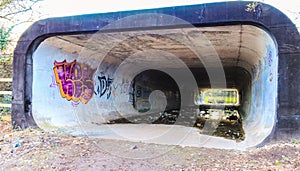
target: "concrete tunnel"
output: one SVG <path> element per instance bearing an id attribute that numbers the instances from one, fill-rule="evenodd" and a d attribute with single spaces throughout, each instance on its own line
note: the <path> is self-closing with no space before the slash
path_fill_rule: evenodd
<path id="1" fill-rule="evenodd" d="M 236 149 L 245 149 L 259 145 L 275 133 L 278 105 L 278 82 L 279 58 L 278 41 L 272 32 L 262 22 L 258 21 L 257 15 L 249 14 L 241 9 L 244 4 L 233 2 L 220 3 L 160 9 L 152 11 L 140 11 L 83 16 L 71 18 L 46 19 L 30 28 L 28 32 L 34 31 L 35 26 L 48 31 L 39 34 L 28 47 L 26 54 L 25 103 L 31 102 L 24 110 L 31 115 L 26 119 L 31 121 L 44 130 L 61 130 L 76 135 L 91 135 L 106 138 L 112 138 L 156 143 Z M 216 127 L 204 126 L 208 133 L 204 134 L 199 133 L 199 129 L 193 127 L 199 106 L 194 103 L 194 96 L 195 88 L 236 88 L 239 93 L 240 104 L 237 109 L 241 117 L 241 128 L 245 138 L 238 140 L 215 136 Z M 179 112 L 178 119 L 174 124 L 154 124 L 153 118 L 158 118 L 162 112 L 175 110 Z M 215 20 L 219 16 L 214 16 L 213 10 L 218 10 L 219 15 L 223 14 L 220 8 L 225 4 L 227 9 L 236 7 L 243 12 L 239 15 L 225 11 L 233 16 L 223 19 Z M 186 19 L 186 11 L 192 11 L 199 8 L 204 9 L 204 21 L 197 19 L 196 24 L 191 13 L 189 17 L 190 21 Z M 114 20 L 110 18 L 116 15 L 124 17 Z M 95 21 L 106 21 L 101 27 Z M 262 9 L 274 8 L 263 4 Z M 73 27 L 67 26 L 67 22 L 74 22 Z M 174 10 L 176 14 L 170 15 L 169 10 Z M 78 28 L 78 23 L 85 26 Z M 127 121 L 114 123 L 123 119 Z"/>

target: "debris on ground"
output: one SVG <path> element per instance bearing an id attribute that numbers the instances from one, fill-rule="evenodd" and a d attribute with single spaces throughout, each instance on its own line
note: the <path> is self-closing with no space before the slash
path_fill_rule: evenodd
<path id="1" fill-rule="evenodd" d="M 120 140 L 111 140 L 85 136 L 80 137 L 64 134 L 61 132 L 50 132 L 44 131 L 38 128 L 29 128 L 25 130 L 13 130 L 10 122 L 6 121 L 0 121 L 0 127 L 2 131 L 0 133 L 0 170 L 99 170 L 300 170 L 300 143 L 299 139 L 294 139 L 279 141 L 275 143 L 266 145 L 260 148 L 255 148 L 248 151 L 224 150 L 219 149 L 207 148 L 186 147 L 143 143 Z"/>
<path id="2" fill-rule="evenodd" d="M 150 124 L 161 124 L 172 125 L 174 124 L 188 126 L 193 126 L 199 128 L 199 133 L 211 135 L 221 137 L 238 141 L 243 141 L 245 138 L 245 134 L 243 128 L 242 122 L 240 117 L 238 116 L 236 111 L 230 108 L 225 108 L 224 110 L 225 112 L 224 119 L 218 120 L 211 120 L 208 112 L 201 114 L 196 115 L 196 112 L 188 109 L 184 109 L 181 111 L 178 109 L 174 109 L 161 112 L 157 115 L 153 114 L 153 115 L 149 114 L 146 116 L 142 116 L 144 115 L 139 116 L 127 117 L 128 118 L 121 117 L 118 119 L 111 120 L 106 123 L 109 124 L 118 124 L 122 123 L 133 124 L 143 123 Z M 191 113 L 192 118 L 187 118 L 183 116 L 180 112 L 187 113 Z M 211 129 L 207 129 L 209 126 L 206 125 L 211 125 Z M 216 127 L 212 125 L 216 123 Z M 214 132 L 211 132 L 212 129 Z"/>

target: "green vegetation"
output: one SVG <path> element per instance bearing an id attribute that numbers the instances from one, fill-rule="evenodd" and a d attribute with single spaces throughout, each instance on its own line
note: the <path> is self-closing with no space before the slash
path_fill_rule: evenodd
<path id="1" fill-rule="evenodd" d="M 0 0 L 0 24 L 1 22 L 0 29 L 0 78 L 7 78 L 11 77 L 11 73 L 12 71 L 11 67 L 13 55 L 12 56 L 13 51 L 12 40 L 13 28 L 16 26 L 25 22 L 32 22 L 32 16 L 34 15 L 32 7 L 41 0 Z M 0 94 L 0 104 L 11 104 L 12 100 L 11 95 L 5 94 Z M 11 91 L 11 83 L 1 82 L 0 91 Z M 6 107 L 0 107 L 0 118 L 6 115 L 10 115 L 10 108 Z"/>
<path id="2" fill-rule="evenodd" d="M 13 27 L 6 28 L 2 27 L 0 29 L 0 50 L 1 52 L 5 50 L 6 50 L 7 47 L 11 41 L 9 38 L 10 38 L 11 32 Z"/>
<path id="3" fill-rule="evenodd" d="M 12 103 L 12 99 L 11 95 L 0 95 L 0 103 L 6 104 L 10 104 Z M 10 108 L 0 107 L 0 116 L 3 115 L 8 115 L 6 114 L 10 113 Z"/>

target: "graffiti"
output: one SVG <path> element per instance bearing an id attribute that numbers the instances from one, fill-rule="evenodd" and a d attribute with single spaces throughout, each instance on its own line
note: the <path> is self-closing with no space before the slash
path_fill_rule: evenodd
<path id="1" fill-rule="evenodd" d="M 62 97 L 67 99 L 68 101 L 72 100 L 74 102 L 78 102 L 79 100 L 85 104 L 92 98 L 94 86 L 94 83 L 92 79 L 95 70 L 84 64 L 78 64 L 75 59 L 72 63 L 67 63 L 65 59 L 64 61 L 60 62 L 55 61 L 54 64 L 54 69 L 53 67 L 56 82 L 59 86 L 60 93 Z"/>
<path id="2" fill-rule="evenodd" d="M 138 98 L 142 97 L 142 87 L 141 86 L 137 86 L 136 89 L 136 98 Z"/>
<path id="3" fill-rule="evenodd" d="M 272 51 L 269 51 L 268 56 L 268 64 L 270 68 L 272 65 L 273 60 L 272 56 L 273 58 Z"/>
<path id="4" fill-rule="evenodd" d="M 200 9 L 196 10 L 195 13 L 196 15 L 197 13 L 199 21 L 201 21 L 205 18 L 205 14 L 206 10 L 205 12 L 205 6 L 201 6 Z"/>
<path id="5" fill-rule="evenodd" d="M 79 102 L 73 102 L 71 103 L 73 107 L 77 107 L 79 104 Z"/>
<path id="6" fill-rule="evenodd" d="M 273 74 L 274 73 L 270 72 L 269 77 L 269 81 L 272 82 L 273 80 Z"/>
<path id="7" fill-rule="evenodd" d="M 108 76 L 109 77 L 103 76 L 105 75 L 101 73 L 101 75 L 99 76 L 97 76 L 96 87 L 95 94 L 101 98 L 103 95 L 107 94 L 106 98 L 109 99 L 112 93 L 112 85 L 113 79 Z"/>
<path id="8" fill-rule="evenodd" d="M 252 12 L 253 16 L 257 19 L 261 18 L 263 16 L 263 12 L 262 5 L 260 2 L 254 2 L 250 3 L 246 5 L 247 7 L 245 10 L 248 12 Z"/>
<path id="9" fill-rule="evenodd" d="M 129 90 L 130 84 L 130 82 L 128 80 L 124 81 L 124 79 L 121 83 L 117 83 L 113 84 L 114 93 L 113 93 L 115 97 L 117 94 L 116 90 L 118 90 L 118 93 L 121 94 L 127 94 Z"/>
<path id="10" fill-rule="evenodd" d="M 268 51 L 267 55 L 267 59 L 266 59 L 270 70 L 269 73 L 269 81 L 272 82 L 273 80 L 273 73 L 272 64 L 274 63 L 273 58 L 272 47 L 269 45 L 267 48 L 267 53 Z"/>
<path id="11" fill-rule="evenodd" d="M 52 81 L 50 85 L 51 88 L 54 88 L 59 86 L 56 82 L 55 75 L 53 75 L 51 76 L 52 80 Z"/>

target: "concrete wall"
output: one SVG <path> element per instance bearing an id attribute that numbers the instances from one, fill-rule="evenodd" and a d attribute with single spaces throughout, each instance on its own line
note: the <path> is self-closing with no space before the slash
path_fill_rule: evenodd
<path id="1" fill-rule="evenodd" d="M 121 92 L 121 87 L 116 85 L 112 86 L 113 77 L 112 68 L 98 70 L 89 66 L 85 61 L 78 60 L 78 55 L 64 53 L 59 48 L 41 44 L 33 55 L 33 87 L 32 102 L 33 116 L 38 125 L 43 128 L 52 127 L 67 127 L 81 124 L 85 121 L 92 122 L 105 122 L 108 116 L 112 117 L 114 109 L 113 104 L 113 98 L 116 92 Z M 57 64 L 61 62 L 65 62 L 62 64 Z"/>
<path id="2" fill-rule="evenodd" d="M 56 43 L 54 47 L 51 42 L 59 40 L 55 38 L 49 38 L 40 44 L 33 54 L 32 114 L 38 126 L 44 129 L 70 129 L 73 127 L 82 127 L 89 124 L 99 124 L 106 123 L 110 120 L 124 117 L 147 114 L 145 112 L 149 110 L 156 110 L 161 113 L 164 109 L 155 108 L 155 104 L 162 104 L 167 109 L 178 109 L 183 106 L 180 105 L 180 100 L 177 105 L 175 95 L 177 91 L 182 94 L 177 86 L 175 81 L 165 73 L 168 77 L 160 73 L 153 71 L 147 74 L 147 67 L 137 72 L 136 68 L 137 62 L 127 63 L 122 67 L 109 63 L 109 58 L 103 61 L 99 58 L 82 57 L 77 53 L 67 53 L 64 49 L 65 45 Z M 242 98 L 240 111 L 243 118 L 243 125 L 246 136 L 246 140 L 238 144 L 240 146 L 254 146 L 260 143 L 270 135 L 275 126 L 276 121 L 277 87 L 277 79 L 278 61 L 276 44 L 268 34 L 263 34 L 264 36 L 261 41 L 255 43 L 260 45 L 253 49 L 261 56 L 257 56 L 255 61 L 250 57 L 254 62 L 250 63 L 251 69 L 248 79 L 239 77 L 245 77 L 242 72 L 247 72 L 247 68 L 235 68 L 234 72 L 225 68 L 225 73 L 227 76 L 228 87 L 238 88 L 242 93 Z M 203 68 L 192 68 L 193 77 L 197 78 L 197 84 L 203 88 L 212 86 L 208 77 L 204 78 Z M 151 93 L 157 89 L 163 91 L 166 99 L 162 97 L 154 100 L 148 99 Z M 67 47 L 75 49 L 76 43 L 70 43 Z M 191 103 L 186 106 L 193 106 L 193 96 L 191 96 Z M 170 70 L 171 66 L 167 68 L 162 65 L 163 70 Z M 149 59 L 149 64 L 152 58 L 148 56 L 142 60 Z M 167 95 L 167 91 L 171 91 L 174 95 Z M 183 71 L 183 69 L 179 68 L 171 70 Z M 160 63 L 164 63 L 162 58 Z M 145 97 L 140 97 L 143 93 Z"/>
<path id="3" fill-rule="evenodd" d="M 253 76 L 251 84 L 251 89 L 246 94 L 251 97 L 251 101 L 247 101 L 249 99 L 245 99 L 249 104 L 244 104 L 245 111 L 249 111 L 249 113 L 244 119 L 244 127 L 246 134 L 246 139 L 251 139 L 248 141 L 258 142 L 262 142 L 273 130 L 276 122 L 277 96 L 277 77 L 278 63 L 277 48 L 272 39 L 266 37 L 265 41 L 266 45 L 264 49 L 264 56 L 261 57 L 258 65 L 253 71 Z"/>

